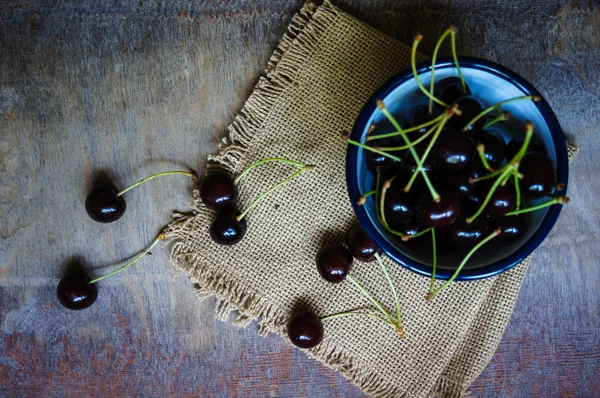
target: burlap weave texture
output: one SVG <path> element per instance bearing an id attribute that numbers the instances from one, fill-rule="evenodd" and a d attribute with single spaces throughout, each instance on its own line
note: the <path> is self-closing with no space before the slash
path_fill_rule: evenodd
<path id="1" fill-rule="evenodd" d="M 302 175 L 266 198 L 248 217 L 248 233 L 239 245 L 229 247 L 219 246 L 210 240 L 207 229 L 214 215 L 194 194 L 194 215 L 178 215 L 169 232 L 173 262 L 186 271 L 195 283 L 200 297 L 217 296 L 217 315 L 224 320 L 233 309 L 239 312 L 236 323 L 243 326 L 255 319 L 259 320 L 262 332 L 285 334 L 285 325 L 291 313 L 298 308 L 309 308 L 321 315 L 370 306 L 368 301 L 347 282 L 333 285 L 320 278 L 315 266 L 315 255 L 323 244 L 342 241 L 355 220 L 346 190 L 345 173 L 346 144 L 340 139 L 340 133 L 351 128 L 364 103 L 381 84 L 408 65 L 409 49 L 325 2 L 320 8 L 308 3 L 295 18 L 250 98 L 230 128 L 230 134 L 213 163 L 236 174 L 255 161 L 270 157 L 285 157 L 315 165 L 315 169 Z M 431 303 L 424 301 L 429 281 L 385 259 L 399 291 L 406 337 L 402 340 L 383 322 L 364 317 L 347 317 L 326 322 L 324 342 L 307 353 L 336 369 L 356 383 L 364 392 L 376 396 L 422 397 L 437 393 L 442 396 L 460 396 L 487 365 L 503 334 L 529 263 L 528 259 L 501 276 L 480 281 L 454 283 Z M 251 200 L 294 171 L 289 165 L 271 164 L 255 169 L 240 185 L 239 209 L 245 208 Z M 388 309 L 393 310 L 394 302 L 387 283 L 376 263 L 364 264 L 355 262 L 351 273 Z"/>

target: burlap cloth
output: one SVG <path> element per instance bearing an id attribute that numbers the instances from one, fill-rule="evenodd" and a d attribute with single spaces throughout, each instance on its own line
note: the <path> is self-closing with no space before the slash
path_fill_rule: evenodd
<path id="1" fill-rule="evenodd" d="M 346 145 L 340 138 L 340 131 L 350 130 L 363 104 L 379 86 L 409 64 L 409 48 L 364 24 L 326 2 L 320 8 L 308 3 L 294 18 L 268 65 L 266 77 L 260 79 L 254 91 L 233 123 L 220 153 L 210 160 L 236 174 L 257 160 L 272 157 L 286 157 L 318 166 L 269 196 L 247 217 L 248 231 L 241 243 L 232 247 L 219 246 L 209 239 L 208 227 L 214 216 L 194 194 L 194 215 L 177 215 L 169 233 L 174 263 L 192 277 L 200 298 L 217 296 L 217 317 L 226 320 L 232 310 L 238 310 L 236 325 L 245 326 L 253 320 L 259 320 L 261 334 L 270 332 L 285 336 L 285 325 L 291 313 L 300 308 L 310 308 L 321 316 L 351 309 L 370 307 L 369 303 L 348 281 L 334 285 L 323 280 L 316 271 L 315 256 L 322 244 L 342 241 L 355 220 L 346 189 L 345 170 Z M 366 393 L 375 396 L 423 397 L 436 393 L 444 397 L 460 396 L 488 364 L 503 334 L 529 264 L 528 260 L 499 276 L 480 281 L 454 283 L 431 303 L 425 301 L 429 280 L 404 269 L 386 258 L 387 265 L 399 291 L 406 337 L 401 340 L 387 324 L 365 317 L 346 317 L 326 322 L 324 342 L 306 353 L 347 376 Z M 239 209 L 245 208 L 251 200 L 293 171 L 289 165 L 271 164 L 255 169 L 240 186 Z M 376 263 L 366 264 L 355 262 L 351 273 L 392 312 L 394 304 L 388 285 Z"/>

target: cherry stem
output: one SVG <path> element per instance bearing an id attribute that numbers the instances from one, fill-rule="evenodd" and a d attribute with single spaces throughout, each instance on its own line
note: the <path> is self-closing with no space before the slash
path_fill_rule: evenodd
<path id="1" fill-rule="evenodd" d="M 322 318 L 321 317 L 321 322 L 325 322 L 334 319 L 346 316 L 369 316 L 377 319 L 384 322 L 389 325 L 395 328 L 396 328 L 397 325 L 375 314 L 367 313 L 363 312 L 347 311 L 349 312 L 345 312 L 329 315 Z"/>
<path id="2" fill-rule="evenodd" d="M 521 195 L 519 183 L 519 175 L 518 170 L 514 170 L 512 174 L 513 174 L 514 183 L 516 195 L 516 211 L 520 210 L 521 200 Z"/>
<path id="3" fill-rule="evenodd" d="M 431 231 L 432 241 L 433 266 L 429 290 L 429 294 L 432 294 L 434 290 L 436 277 L 435 278 L 436 273 L 437 263 L 437 252 L 435 230 L 434 228 L 430 228 Z"/>
<path id="4" fill-rule="evenodd" d="M 347 140 L 348 143 L 370 151 L 373 152 L 400 162 L 402 161 L 402 159 L 396 156 L 390 154 L 381 150 L 366 145 L 350 139 Z"/>
<path id="5" fill-rule="evenodd" d="M 366 202 L 367 198 L 371 195 L 375 194 L 377 192 L 374 190 L 372 190 L 368 192 L 359 197 L 358 201 L 357 199 L 357 204 L 360 206 L 364 205 Z"/>
<path id="6" fill-rule="evenodd" d="M 488 128 L 494 124 L 500 121 L 505 121 L 510 119 L 511 115 L 511 113 L 507 111 L 503 112 L 502 111 L 501 115 L 493 119 L 484 125 L 483 128 L 484 130 Z"/>
<path id="7" fill-rule="evenodd" d="M 496 170 L 490 166 L 485 155 L 485 147 L 482 143 L 478 144 L 476 148 L 479 155 L 482 163 L 485 168 L 492 173 Z"/>
<path id="8" fill-rule="evenodd" d="M 435 133 L 424 152 L 422 157 L 418 163 L 417 168 L 413 173 L 410 179 L 407 184 L 404 188 L 404 191 L 408 193 L 411 189 L 412 185 L 416 179 L 418 173 L 420 172 L 424 175 L 426 175 L 426 171 L 422 170 L 422 165 L 425 161 L 442 131 L 447 121 L 453 114 L 453 113 L 444 112 L 442 121 L 438 125 Z M 439 202 L 439 196 L 438 194 L 437 199 L 432 195 L 435 202 Z"/>
<path id="9" fill-rule="evenodd" d="M 473 254 L 484 245 L 488 242 L 496 237 L 501 234 L 501 230 L 497 229 L 492 233 L 476 245 L 469 251 L 453 274 L 443 285 L 429 293 L 428 297 L 428 301 L 430 301 L 438 294 L 442 291 L 455 280 L 464 266 Z"/>
<path id="10" fill-rule="evenodd" d="M 376 196 L 376 211 L 378 219 L 387 231 L 399 237 L 404 240 L 406 235 L 401 232 L 396 231 L 391 228 L 387 223 L 385 216 L 385 199 L 387 191 L 391 185 L 392 181 L 396 178 L 396 176 L 389 180 L 384 183 L 380 191 L 379 188 L 380 181 L 379 176 L 378 172 L 377 191 L 382 193 Z"/>
<path id="11" fill-rule="evenodd" d="M 423 37 L 421 34 L 417 34 L 413 42 L 411 54 L 411 66 L 413 74 L 415 81 L 422 92 L 428 97 L 435 102 L 447 108 L 450 106 L 437 98 L 424 87 L 419 78 L 416 67 L 416 51 L 419 44 Z"/>
<path id="12" fill-rule="evenodd" d="M 235 218 L 238 222 L 242 220 L 246 215 L 250 211 L 264 198 L 272 192 L 281 186 L 298 176 L 305 172 L 305 171 L 312 170 L 313 166 L 303 165 L 303 168 L 295 172 L 295 173 L 281 181 L 263 193 L 258 197 L 239 215 Z"/>
<path id="13" fill-rule="evenodd" d="M 304 168 L 305 164 L 295 161 L 283 158 L 267 158 L 254 163 L 248 167 L 234 180 L 234 184 L 237 185 L 251 170 L 260 165 L 265 163 L 274 162 L 280 162 L 302 168 Z"/>
<path id="14" fill-rule="evenodd" d="M 435 124 L 439 122 L 443 118 L 443 114 L 433 119 L 418 126 L 416 126 L 400 131 L 372 136 L 368 136 L 366 140 L 367 141 L 386 138 L 394 137 L 402 134 L 406 134 L 412 132 L 417 131 Z"/>
<path id="15" fill-rule="evenodd" d="M 381 220 L 383 224 L 388 225 L 387 222 L 385 215 L 385 199 L 387 191 L 391 186 L 391 184 L 392 180 L 388 180 L 383 183 L 381 191 L 380 200 L 380 205 L 379 205 L 381 216 Z"/>
<path id="16" fill-rule="evenodd" d="M 152 175 L 140 180 L 121 191 L 116 194 L 116 196 L 121 196 L 125 193 L 139 185 L 154 178 L 167 175 L 184 175 L 189 176 L 192 180 L 196 180 L 197 178 L 196 174 L 192 172 L 184 171 L 166 171 L 168 172 L 163 172 Z"/>
<path id="17" fill-rule="evenodd" d="M 395 324 L 395 321 L 391 316 L 382 306 L 382 305 L 369 294 L 363 286 L 350 275 L 346 276 L 360 292 L 376 306 L 389 321 L 393 324 Z"/>
<path id="18" fill-rule="evenodd" d="M 534 127 L 531 122 L 527 121 L 526 124 L 526 134 L 522 145 L 519 151 L 513 158 L 510 162 L 514 167 L 518 168 L 520 161 L 525 154 L 528 148 L 532 138 L 533 134 Z"/>
<path id="19" fill-rule="evenodd" d="M 452 33 L 453 28 L 448 28 L 440 37 L 437 42 L 433 52 L 432 59 L 431 73 L 430 92 L 431 95 L 434 95 L 435 71 L 435 66 L 438 53 L 441 46 L 446 37 Z M 429 114 L 433 114 L 433 100 L 429 97 Z"/>
<path id="20" fill-rule="evenodd" d="M 124 265 L 117 269 L 107 274 L 94 279 L 89 282 L 89 284 L 92 284 L 102 280 L 120 272 L 124 270 L 146 255 L 162 240 L 164 240 L 164 233 L 161 233 L 146 249 Z"/>
<path id="21" fill-rule="evenodd" d="M 496 180 L 490 189 L 485 199 L 481 205 L 476 213 L 472 216 L 467 218 L 466 221 L 470 225 L 483 211 L 489 202 L 495 191 L 504 179 L 505 177 L 510 175 L 513 171 L 513 166 L 508 166 Z"/>
<path id="22" fill-rule="evenodd" d="M 570 198 L 565 196 L 558 196 L 548 201 L 535 206 L 519 210 L 518 209 L 510 212 L 505 215 L 507 216 L 511 216 L 530 212 L 538 210 L 557 204 L 565 204 L 570 202 Z"/>
<path id="23" fill-rule="evenodd" d="M 418 237 L 422 236 L 430 231 L 433 228 L 428 228 L 424 230 L 415 234 L 416 235 L 411 235 L 405 234 L 403 238 L 403 241 L 407 241 L 411 239 L 414 239 Z"/>
<path id="24" fill-rule="evenodd" d="M 494 110 L 499 108 L 499 107 L 508 103 L 524 100 L 529 100 L 538 101 L 540 97 L 528 95 L 528 96 L 517 97 L 502 101 L 485 109 L 477 115 L 464 127 L 462 131 L 464 132 L 468 131 L 469 127 L 479 120 L 481 118 L 490 112 Z"/>
<path id="25" fill-rule="evenodd" d="M 411 145 L 407 145 L 395 147 L 376 147 L 377 149 L 387 151 L 398 151 L 407 149 L 411 146 L 414 146 L 413 147 L 417 145 L 429 137 L 434 130 L 436 129 L 437 125 L 434 125 L 428 130 L 420 137 L 416 140 L 411 142 Z"/>
<path id="26" fill-rule="evenodd" d="M 396 309 L 397 313 L 397 325 L 400 329 L 402 327 L 401 314 L 401 310 L 398 295 L 394 284 L 379 254 L 376 251 L 375 256 L 390 286 L 395 302 Z"/>
<path id="27" fill-rule="evenodd" d="M 412 145 L 409 138 L 405 134 L 401 135 L 405 142 L 409 147 L 408 149 L 411 153 L 417 165 L 417 170 L 420 171 L 427 186 L 428 187 L 434 201 L 439 202 L 441 198 L 433 186 L 426 173 L 422 166 L 422 164 L 416 151 Z M 377 100 L 377 106 L 381 111 L 398 131 L 403 131 L 399 124 L 394 117 L 390 113 L 387 109 L 384 104 L 381 100 Z"/>
<path id="28" fill-rule="evenodd" d="M 454 27 L 452 27 L 451 40 L 451 48 L 454 61 L 463 89 L 463 93 L 466 93 L 466 84 L 464 80 L 462 72 L 458 61 L 456 49 L 456 31 Z"/>

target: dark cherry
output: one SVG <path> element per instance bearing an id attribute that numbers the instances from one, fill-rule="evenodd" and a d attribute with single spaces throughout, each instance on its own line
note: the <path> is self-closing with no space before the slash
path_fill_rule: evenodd
<path id="1" fill-rule="evenodd" d="M 417 165 L 412 152 L 407 150 L 404 154 L 403 159 L 401 163 L 401 170 L 408 175 L 412 175 L 416 169 Z M 428 156 L 423 165 L 425 171 L 429 173 L 433 171 L 435 167 L 434 163 L 431 156 Z M 415 149 L 416 153 L 418 154 L 419 158 L 421 158 L 425 150 L 419 149 Z"/>
<path id="2" fill-rule="evenodd" d="M 408 219 L 416 216 L 416 211 L 417 199 L 412 189 L 409 193 L 403 192 L 407 182 L 406 178 L 398 177 L 392 182 L 391 186 L 387 191 L 385 199 L 384 210 L 387 222 L 390 227 L 395 230 L 401 230 L 405 221 Z"/>
<path id="3" fill-rule="evenodd" d="M 287 324 L 287 331 L 290 341 L 296 346 L 305 349 L 316 347 L 322 340 L 324 335 L 324 329 L 320 318 L 313 311 L 301 311 L 293 314 Z"/>
<path id="4" fill-rule="evenodd" d="M 391 158 L 366 150 L 363 152 L 367 169 L 376 174 L 377 170 L 380 169 L 386 171 L 396 166 L 397 162 Z M 366 143 L 368 145 L 377 148 L 394 147 L 406 145 L 403 138 L 399 136 L 391 137 L 373 140 Z M 385 119 L 379 122 L 371 133 L 372 136 L 395 132 L 396 130 L 389 120 Z M 389 153 L 399 157 L 403 157 L 403 151 L 394 151 Z M 396 117 L 401 118 L 398 114 Z"/>
<path id="5" fill-rule="evenodd" d="M 90 276 L 82 269 L 78 268 L 78 269 L 68 271 L 59 282 L 57 289 L 57 297 L 60 304 L 69 309 L 74 310 L 81 310 L 90 307 L 96 301 L 98 294 L 96 284 L 89 284 Z"/>
<path id="6" fill-rule="evenodd" d="M 519 181 L 520 190 L 523 197 L 529 199 L 538 199 L 543 197 L 549 195 L 556 184 L 556 174 L 553 163 L 548 156 L 538 152 L 529 152 L 521 160 L 519 167 L 519 172 L 525 177 Z"/>
<path id="7" fill-rule="evenodd" d="M 477 136 L 478 142 L 484 145 L 485 149 L 484 154 L 485 154 L 485 158 L 490 166 L 495 169 L 499 167 L 503 162 L 505 158 L 506 154 L 506 144 L 504 140 L 501 135 L 497 132 L 492 130 L 484 130 L 481 134 Z"/>
<path id="8" fill-rule="evenodd" d="M 215 172 L 207 175 L 202 182 L 200 189 L 200 198 L 205 205 L 211 208 L 218 210 L 233 206 L 238 196 L 238 191 L 236 186 L 233 182 L 232 176 L 224 172 Z"/>
<path id="9" fill-rule="evenodd" d="M 416 217 L 405 221 L 403 228 L 399 230 L 403 232 L 407 235 L 412 237 L 423 231 L 428 228 L 423 224 L 419 218 Z M 417 239 L 419 238 L 414 238 Z"/>
<path id="10" fill-rule="evenodd" d="M 484 238 L 485 238 L 490 231 L 487 217 L 483 216 L 478 217 L 470 224 L 466 223 L 466 218 L 474 213 L 472 210 L 464 213 L 451 225 L 449 227 L 445 228 L 447 237 L 452 243 L 465 248 L 472 247 Z"/>
<path id="11" fill-rule="evenodd" d="M 88 214 L 94 221 L 105 223 L 111 223 L 121 218 L 126 210 L 126 203 L 122 196 L 117 196 L 118 190 L 113 184 L 105 184 L 94 188 L 88 195 L 85 202 L 85 207 Z"/>
<path id="12" fill-rule="evenodd" d="M 471 93 L 470 89 L 465 82 L 466 92 L 463 91 L 463 88 L 459 77 L 449 77 L 441 80 L 435 83 L 434 90 L 434 96 L 449 105 L 453 104 L 462 97 L 470 95 Z M 443 108 L 441 105 L 436 104 L 436 107 Z"/>
<path id="13" fill-rule="evenodd" d="M 520 150 L 524 142 L 524 137 L 514 137 L 508 142 L 506 149 L 506 159 L 510 162 L 513 158 Z M 532 140 L 528 146 L 527 152 L 538 152 L 546 155 L 547 152 L 544 146 L 540 143 Z"/>
<path id="14" fill-rule="evenodd" d="M 407 110 L 404 117 L 405 125 L 405 129 L 407 129 L 422 125 L 434 119 L 439 116 L 439 111 L 434 108 L 433 114 L 430 114 L 428 106 L 422 105 L 415 105 Z M 412 143 L 425 134 L 431 126 L 419 129 L 413 132 L 408 133 L 408 137 Z M 423 147 L 427 146 L 428 138 L 417 144 L 417 147 Z"/>
<path id="15" fill-rule="evenodd" d="M 243 218 L 241 221 L 237 221 L 238 211 L 234 208 L 230 208 L 219 211 L 215 217 L 209 228 L 210 237 L 215 242 L 222 245 L 234 245 L 241 241 L 245 234 L 247 229 L 246 221 Z"/>
<path id="16" fill-rule="evenodd" d="M 529 224 L 526 214 L 517 214 L 519 215 L 505 217 L 500 223 L 499 226 L 502 232 L 498 237 L 503 240 L 512 241 L 516 241 L 522 238 L 525 234 L 528 228 Z"/>
<path id="17" fill-rule="evenodd" d="M 466 167 L 458 172 L 454 172 L 448 171 L 439 175 L 436 182 L 441 186 L 445 188 L 446 191 L 456 193 L 462 197 L 470 197 L 474 192 L 474 188 L 477 184 L 477 182 L 471 182 L 471 181 L 484 175 L 484 171 L 479 161 L 474 158 Z"/>
<path id="18" fill-rule="evenodd" d="M 440 169 L 458 171 L 464 168 L 470 161 L 473 155 L 474 147 L 473 141 L 465 134 L 455 129 L 445 129 L 440 135 L 433 150 L 435 163 Z"/>
<path id="19" fill-rule="evenodd" d="M 360 226 L 355 226 L 349 233 L 347 239 L 348 248 L 352 256 L 358 260 L 364 262 L 369 262 L 373 261 L 378 248 L 374 242 Z"/>
<path id="20" fill-rule="evenodd" d="M 316 263 L 319 274 L 326 280 L 333 283 L 338 283 L 344 280 L 348 273 L 353 260 L 353 258 L 349 250 L 340 244 L 332 244 L 324 247 L 319 250 L 316 257 Z"/>
<path id="21" fill-rule="evenodd" d="M 435 202 L 429 194 L 423 194 L 419 200 L 418 211 L 420 219 L 426 226 L 435 228 L 442 227 L 452 224 L 460 215 L 460 201 L 458 197 L 455 193 L 442 193 L 440 202 Z"/>
<path id="22" fill-rule="evenodd" d="M 448 126 L 454 127 L 462 131 L 463 128 L 476 116 L 483 111 L 484 107 L 480 101 L 473 97 L 466 96 L 457 100 L 456 103 L 463 114 L 452 116 L 448 121 Z M 467 129 L 472 134 L 476 134 L 476 132 L 481 130 L 485 122 L 484 118 L 481 118 Z"/>
<path id="23" fill-rule="evenodd" d="M 516 204 L 516 193 L 514 188 L 511 183 L 508 183 L 504 186 L 499 185 L 492 195 L 487 205 L 484 209 L 485 213 L 493 217 L 501 217 L 515 208 Z M 493 180 L 486 180 L 479 183 L 477 190 L 480 201 L 484 201 L 490 189 L 493 184 Z"/>

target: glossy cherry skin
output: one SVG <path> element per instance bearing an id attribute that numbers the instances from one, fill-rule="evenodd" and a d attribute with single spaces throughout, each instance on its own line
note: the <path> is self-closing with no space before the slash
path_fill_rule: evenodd
<path id="1" fill-rule="evenodd" d="M 525 234 L 529 226 L 529 223 L 526 214 L 517 214 L 519 215 L 505 217 L 501 222 L 499 226 L 502 232 L 498 237 L 503 240 L 510 241 L 517 241 L 522 238 Z"/>
<path id="2" fill-rule="evenodd" d="M 433 113 L 430 115 L 428 106 L 422 105 L 415 105 L 407 110 L 404 116 L 405 125 L 404 126 L 405 129 L 413 128 L 424 124 L 434 119 L 439 116 L 439 111 L 434 108 Z M 411 142 L 415 141 L 425 134 L 432 126 L 428 126 L 407 134 L 408 137 Z M 425 147 L 428 142 L 428 138 L 417 144 L 417 147 Z"/>
<path id="3" fill-rule="evenodd" d="M 465 82 L 466 92 L 464 91 L 459 77 L 447 77 L 435 83 L 434 89 L 434 93 L 435 97 L 439 99 L 443 102 L 449 105 L 453 104 L 463 96 L 469 96 L 471 93 L 470 89 Z M 436 107 L 443 108 L 439 103 Z"/>
<path id="4" fill-rule="evenodd" d="M 404 192 L 404 188 L 406 184 L 405 178 L 398 177 L 393 182 L 391 186 L 386 193 L 384 207 L 385 216 L 389 227 L 395 230 L 400 230 L 406 220 L 416 216 L 416 212 L 417 198 L 412 191 L 408 193 Z"/>
<path id="5" fill-rule="evenodd" d="M 455 129 L 445 129 L 440 135 L 433 150 L 435 163 L 440 169 L 458 171 L 464 168 L 471 160 L 474 150 L 474 145 L 472 140 L 465 134 Z"/>
<path id="6" fill-rule="evenodd" d="M 316 258 L 316 263 L 319 274 L 326 280 L 332 283 L 338 283 L 344 280 L 348 273 L 353 260 L 353 258 L 349 250 L 340 244 L 333 244 L 322 247 L 318 252 Z"/>
<path id="7" fill-rule="evenodd" d="M 436 228 L 443 227 L 452 224 L 460 215 L 460 201 L 458 197 L 455 193 L 443 193 L 440 202 L 434 202 L 430 194 L 422 194 L 419 200 L 418 211 L 420 219 L 425 226 Z"/>
<path id="8" fill-rule="evenodd" d="M 485 151 L 484 149 L 485 158 L 488 163 L 492 168 L 497 169 L 503 162 L 505 158 L 506 154 L 506 144 L 504 140 L 500 134 L 495 131 L 491 130 L 484 130 L 481 134 L 477 136 L 478 142 L 484 145 Z"/>
<path id="9" fill-rule="evenodd" d="M 506 149 L 506 159 L 510 162 L 514 157 L 520 150 L 524 142 L 524 137 L 514 137 L 508 142 Z M 544 154 L 548 153 L 547 152 L 544 146 L 540 143 L 532 140 L 528 146 L 527 152 L 538 152 Z"/>
<path id="10" fill-rule="evenodd" d="M 374 242 L 360 226 L 355 226 L 349 233 L 347 239 L 348 248 L 353 257 L 362 262 L 369 262 L 373 261 L 378 248 Z"/>
<path id="11" fill-rule="evenodd" d="M 247 229 L 246 220 L 237 221 L 238 211 L 234 208 L 228 208 L 230 209 L 225 209 L 218 212 L 209 228 L 210 237 L 215 242 L 222 245 L 234 245 L 240 242 L 244 236 Z"/>
<path id="12" fill-rule="evenodd" d="M 85 207 L 88 214 L 94 221 L 105 223 L 111 223 L 121 218 L 126 210 L 126 203 L 122 196 L 117 196 L 118 190 L 113 184 L 105 184 L 94 188 L 88 195 L 85 202 Z"/>
<path id="13" fill-rule="evenodd" d="M 412 237 L 420 233 L 426 229 L 429 228 L 423 224 L 419 218 L 416 217 L 405 221 L 403 228 L 399 230 L 407 235 Z M 418 239 L 420 238 L 416 238 L 414 239 Z"/>
<path id="14" fill-rule="evenodd" d="M 448 192 L 454 192 L 463 197 L 469 197 L 474 193 L 474 189 L 477 185 L 477 182 L 472 182 L 472 180 L 483 176 L 483 168 L 478 160 L 473 159 L 466 167 L 458 172 L 447 172 L 440 174 L 436 182 Z"/>
<path id="15" fill-rule="evenodd" d="M 363 153 L 368 171 L 369 169 L 374 175 L 379 168 L 384 172 L 396 166 L 398 162 L 391 158 L 365 149 Z M 367 142 L 367 145 L 376 148 L 385 148 L 396 147 L 404 145 L 404 142 L 399 142 L 397 138 L 393 137 L 394 138 L 383 138 Z M 402 158 L 404 151 L 394 151 L 384 150 L 394 156 Z"/>
<path id="16" fill-rule="evenodd" d="M 556 173 L 552 162 L 549 157 L 538 152 L 529 152 L 521 160 L 519 167 L 519 172 L 525 177 L 519 181 L 519 184 L 522 197 L 529 199 L 539 199 L 550 194 L 556 183 Z"/>
<path id="17" fill-rule="evenodd" d="M 89 284 L 91 277 L 82 269 L 68 271 L 59 282 L 57 289 L 57 297 L 60 304 L 69 309 L 74 310 L 81 310 L 90 307 L 96 301 L 98 294 L 96 284 Z"/>
<path id="18" fill-rule="evenodd" d="M 294 313 L 287 323 L 287 331 L 290 341 L 296 346 L 303 349 L 307 349 L 312 348 L 321 343 L 324 335 L 324 329 L 320 318 L 313 311 L 301 311 Z"/>
<path id="19" fill-rule="evenodd" d="M 475 117 L 483 111 L 484 107 L 480 101 L 473 97 L 466 96 L 457 100 L 456 103 L 462 113 L 461 115 L 453 115 L 448 121 L 447 125 L 458 129 L 462 131 L 465 126 Z M 478 131 L 480 131 L 485 123 L 484 118 L 481 118 L 468 128 L 469 134 L 474 134 Z"/>
<path id="20" fill-rule="evenodd" d="M 415 159 L 411 151 L 407 150 L 404 154 L 403 160 L 401 163 L 401 169 L 405 174 L 410 176 L 416 170 L 417 166 Z M 429 173 L 433 171 L 435 167 L 435 165 L 431 156 L 428 156 L 423 165 L 425 171 Z M 415 149 L 416 152 L 419 158 L 422 158 L 424 150 L 420 149 Z"/>
<path id="21" fill-rule="evenodd" d="M 484 238 L 486 237 L 489 231 L 488 219 L 484 216 L 480 216 L 474 220 L 470 225 L 466 221 L 467 216 L 473 214 L 470 212 L 462 215 L 453 224 L 446 228 L 447 237 L 452 243 L 464 248 L 473 247 Z"/>
<path id="22" fill-rule="evenodd" d="M 509 182 L 504 186 L 499 185 L 492 195 L 487 205 L 484 209 L 485 213 L 493 217 L 501 217 L 515 208 L 516 204 L 516 193 L 514 188 Z M 479 198 L 483 203 L 490 189 L 494 181 L 486 180 L 480 182 L 477 189 Z"/>
<path id="23" fill-rule="evenodd" d="M 233 206 L 238 196 L 238 191 L 236 186 L 233 181 L 232 177 L 228 174 L 224 172 L 214 172 L 207 175 L 202 182 L 200 189 L 200 198 L 205 205 L 213 209 L 220 210 Z"/>

